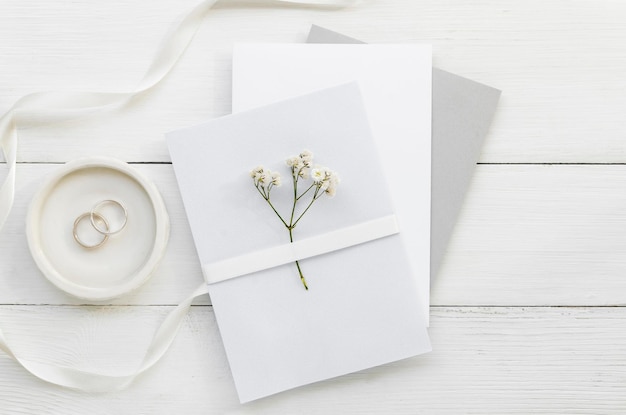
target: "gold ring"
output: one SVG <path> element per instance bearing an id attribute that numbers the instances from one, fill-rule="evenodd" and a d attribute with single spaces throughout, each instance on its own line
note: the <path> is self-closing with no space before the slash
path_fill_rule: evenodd
<path id="1" fill-rule="evenodd" d="M 81 240 L 78 234 L 78 226 L 83 219 L 90 217 L 92 221 L 94 217 L 101 221 L 105 226 L 108 231 L 109 227 L 109 224 L 103 216 L 98 213 L 90 212 L 85 212 L 76 218 L 73 227 L 73 236 L 76 242 L 83 247 L 87 249 L 93 249 L 101 246 L 108 240 L 109 236 L 108 234 L 102 234 L 103 238 L 98 243 L 91 245 L 87 244 Z"/>
<path id="2" fill-rule="evenodd" d="M 124 205 L 119 202 L 115 200 L 110 199 L 106 199 L 99 202 L 95 205 L 89 213 L 91 223 L 95 230 L 102 234 L 107 236 L 112 235 L 118 233 L 123 230 L 127 223 L 128 215 L 127 211 Z M 102 214 L 97 212 L 99 208 L 107 204 L 113 204 L 118 206 L 122 211 L 124 215 L 124 219 L 122 223 L 118 228 L 114 230 L 110 230 L 108 223 L 104 222 L 106 226 L 106 230 L 99 227 L 95 219 L 97 217 L 102 218 Z"/>

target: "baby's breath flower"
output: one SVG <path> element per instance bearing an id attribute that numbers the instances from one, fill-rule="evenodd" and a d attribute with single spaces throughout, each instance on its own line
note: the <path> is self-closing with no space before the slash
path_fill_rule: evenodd
<path id="1" fill-rule="evenodd" d="M 271 172 L 271 183 L 273 186 L 280 187 L 281 185 L 281 177 L 279 172 Z"/>
<path id="2" fill-rule="evenodd" d="M 340 183 L 340 178 L 337 172 L 331 171 L 329 180 L 334 184 L 337 185 Z"/>
<path id="3" fill-rule="evenodd" d="M 338 187 L 340 180 L 339 175 L 335 172 L 329 171 L 328 173 L 327 180 L 326 179 L 325 183 L 329 184 L 323 189 L 329 197 L 331 197 L 335 196 L 337 187 Z"/>
<path id="4" fill-rule="evenodd" d="M 329 186 L 327 187 L 329 188 L 325 189 L 325 193 L 330 197 L 334 197 L 336 193 L 336 186 Z"/>
<path id="5" fill-rule="evenodd" d="M 311 170 L 311 178 L 315 183 L 319 183 L 323 181 L 325 179 L 326 175 L 325 169 L 318 166 L 318 167 L 315 168 Z"/>
<path id="6" fill-rule="evenodd" d="M 272 203 L 270 194 L 272 188 L 282 186 L 280 174 L 260 166 L 250 171 L 250 175 L 253 179 L 256 188 L 272 209 L 289 232 L 290 240 L 293 241 L 293 230 L 314 202 L 325 194 L 329 197 L 335 196 L 339 179 L 338 175 L 326 167 L 320 166 L 313 167 L 313 153 L 308 150 L 304 150 L 297 156 L 290 156 L 285 161 L 291 171 L 294 195 L 290 218 L 281 216 L 276 208 Z M 298 260 L 295 263 L 302 283 L 308 291 L 308 287 Z M 314 184 L 304 184 L 306 190 L 297 189 L 302 180 L 307 180 L 310 176 Z M 298 202 L 308 200 L 306 205 L 297 210 Z"/>
<path id="7" fill-rule="evenodd" d="M 312 161 L 313 157 L 313 153 L 310 151 L 305 149 L 299 155 L 303 162 L 307 162 L 310 164 Z"/>
<path id="8" fill-rule="evenodd" d="M 298 156 L 290 156 L 286 161 L 287 166 L 291 167 L 295 167 L 301 160 Z"/>
<path id="9" fill-rule="evenodd" d="M 260 173 L 264 170 L 264 167 L 262 166 L 258 166 L 249 172 L 251 177 L 256 179 Z"/>
<path id="10" fill-rule="evenodd" d="M 257 183 L 267 189 L 272 182 L 272 171 L 268 169 L 263 169 L 262 171 L 257 174 L 257 178 L 256 179 Z"/>
<path id="11" fill-rule="evenodd" d="M 309 177 L 309 173 L 310 169 L 306 167 L 303 167 L 299 169 L 298 176 L 304 179 L 308 179 Z"/>

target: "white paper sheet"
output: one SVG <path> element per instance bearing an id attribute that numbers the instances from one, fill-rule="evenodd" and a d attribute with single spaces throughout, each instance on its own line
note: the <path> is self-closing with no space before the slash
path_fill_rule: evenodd
<path id="1" fill-rule="evenodd" d="M 431 350 L 421 305 L 415 298 L 416 280 L 412 275 L 401 233 L 300 261 L 310 289 L 304 290 L 294 264 L 288 264 L 210 285 L 210 295 L 240 400 L 245 402 L 303 385 L 421 354 Z M 342 178 L 336 197 L 319 199 L 294 230 L 296 240 L 394 214 L 393 208 L 358 86 L 352 83 L 218 119 L 203 124 L 169 133 L 166 139 L 201 263 L 206 264 L 289 242 L 288 233 L 254 187 L 248 171 L 260 164 L 282 173 L 283 186 L 272 191 L 272 200 L 280 212 L 289 208 L 293 191 L 285 158 L 306 148 L 315 153 L 315 161 L 336 170 Z M 415 178 L 412 191 L 418 198 L 428 194 L 430 177 Z M 427 209 L 413 214 L 429 217 Z M 428 237 L 421 249 L 428 251 Z"/>
<path id="2" fill-rule="evenodd" d="M 429 246 L 430 234 L 430 217 L 419 212 L 430 211 L 430 189 L 426 194 L 420 186 L 421 180 L 431 175 L 431 46 L 410 44 L 392 45 L 256 44 L 236 44 L 233 55 L 233 113 L 289 98 L 352 80 L 359 81 L 370 123 L 383 166 L 389 180 L 389 186 L 401 227 L 405 230 L 403 236 L 417 280 L 417 297 L 422 305 L 422 313 L 428 319 L 429 312 L 430 268 L 430 251 L 423 246 Z"/>
<path id="3" fill-rule="evenodd" d="M 501 90 L 434 67 L 432 73 L 432 120 L 431 181 L 431 260 L 430 264 L 431 288 L 444 260 L 448 243 L 451 237 L 478 161 L 482 146 L 497 108 Z M 312 25 L 306 43 L 339 44 L 363 44 L 364 42 L 316 25 Z"/>

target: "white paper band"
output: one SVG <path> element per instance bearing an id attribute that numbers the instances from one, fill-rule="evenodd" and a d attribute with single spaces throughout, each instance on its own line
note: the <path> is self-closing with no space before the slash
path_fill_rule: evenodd
<path id="1" fill-rule="evenodd" d="M 208 264 L 202 266 L 205 278 L 208 284 L 212 284 L 296 261 L 328 253 L 395 234 L 399 232 L 396 215 L 391 215 L 365 222 L 294 242 L 265 249 Z"/>
<path id="2" fill-rule="evenodd" d="M 0 150 L 4 157 L 8 171 L 0 190 L 0 230 L 2 229 L 10 213 L 14 200 L 17 145 L 16 123 L 40 124 L 71 119 L 91 111 L 105 109 L 121 103 L 139 93 L 149 90 L 160 82 L 177 63 L 196 33 L 205 14 L 219 0 L 207 0 L 200 3 L 179 22 L 165 38 L 153 59 L 152 63 L 135 89 L 127 92 L 40 92 L 27 95 L 18 100 L 0 119 Z M 112 376 L 83 371 L 72 368 L 35 362 L 20 358 L 10 346 L 0 328 L 0 349 L 35 376 L 47 382 L 71 388 L 92 392 L 100 392 L 119 389 L 129 384 L 135 377 L 155 364 L 163 355 L 169 347 L 193 299 L 209 292 L 204 283 L 168 315 L 157 331 L 140 365 L 129 373 L 117 376 Z M 355 2 L 352 0 L 276 0 L 268 3 L 290 3 L 314 6 L 345 6 Z"/>

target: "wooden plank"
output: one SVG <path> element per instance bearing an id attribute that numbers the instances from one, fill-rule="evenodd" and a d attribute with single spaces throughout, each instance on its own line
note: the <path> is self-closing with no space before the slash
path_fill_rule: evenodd
<path id="1" fill-rule="evenodd" d="M 513 165 L 479 165 L 440 274 L 433 285 L 431 305 L 626 305 L 626 292 L 623 288 L 623 276 L 626 271 L 626 258 L 623 253 L 626 245 L 626 191 L 626 166 Z M 76 304 L 81 302 L 64 295 L 45 280 L 36 267 L 28 251 L 24 227 L 27 206 L 45 175 L 60 166 L 47 164 L 19 166 L 17 200 L 9 221 L 0 236 L 0 304 Z M 171 165 L 134 165 L 138 170 L 156 183 L 164 198 L 172 223 L 171 238 L 166 256 L 151 281 L 134 295 L 114 301 L 115 304 L 177 304 L 202 282 L 201 271 Z"/>
<path id="2" fill-rule="evenodd" d="M 40 128 L 21 129 L 20 161 L 62 161 L 93 154 L 117 156 L 130 161 L 165 161 L 169 159 L 163 140 L 163 133 L 230 112 L 230 50 L 237 41 L 302 42 L 312 22 L 373 42 L 432 42 L 437 66 L 502 89 L 504 94 L 481 158 L 482 162 L 623 162 L 626 156 L 623 144 L 626 58 L 626 3 L 611 1 L 598 2 L 485 0 L 470 3 L 460 0 L 436 3 L 392 0 L 382 2 L 362 2 L 343 10 L 319 10 L 303 7 L 265 7 L 244 2 L 222 5 L 210 13 L 182 61 L 165 82 L 154 91 L 113 110 L 84 119 Z M 94 0 L 80 2 L 33 0 L 26 2 L 2 2 L 0 10 L 0 112 L 6 109 L 23 94 L 41 90 L 128 90 L 139 80 L 170 23 L 198 2 L 190 1 L 154 0 L 148 10 L 139 5 L 118 0 L 107 2 L 106 7 Z"/>
<path id="3" fill-rule="evenodd" d="M 582 166 L 542 165 L 536 166 L 482 165 L 478 167 L 440 274 L 433 287 L 432 305 L 626 305 L 626 292 L 623 288 L 626 265 L 623 248 L 626 244 L 624 228 L 626 217 L 626 166 Z"/>
<path id="4" fill-rule="evenodd" d="M 342 413 L 379 414 L 449 413 L 512 414 L 540 413 L 545 414 L 579 413 L 623 414 L 626 410 L 626 308 L 507 308 L 442 307 L 433 309 L 431 331 L 434 353 L 301 388 L 245 405 L 239 406 L 211 307 L 193 307 L 171 349 L 162 361 L 124 390 L 106 394 L 89 394 L 49 386 L 27 374 L 4 355 L 0 355 L 0 413 L 152 413 L 291 414 L 296 413 L 319 414 L 335 413 L 340 408 Z M 166 307 L 96 307 L 0 306 L 0 317 L 6 334 L 25 357 L 111 373 L 123 373 L 139 361 L 154 329 L 170 308 Z"/>

